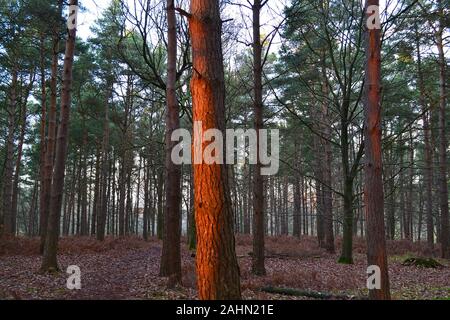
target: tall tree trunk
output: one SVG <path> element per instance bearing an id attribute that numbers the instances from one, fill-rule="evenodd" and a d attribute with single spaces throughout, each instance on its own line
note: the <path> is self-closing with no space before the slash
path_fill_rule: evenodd
<path id="1" fill-rule="evenodd" d="M 373 29 L 367 28 L 365 31 L 366 60 L 364 89 L 365 93 L 363 101 L 364 105 L 364 134 L 365 152 L 364 171 L 365 175 L 364 184 L 364 201 L 365 205 L 364 209 L 366 222 L 367 255 L 368 265 L 375 265 L 380 268 L 381 286 L 379 289 L 369 289 L 369 297 L 372 299 L 390 299 L 390 295 L 385 238 L 384 215 L 384 201 L 382 172 L 381 117 L 381 30 L 377 28 Z M 367 0 L 365 6 L 366 16 L 367 20 L 372 13 L 367 13 L 368 7 L 373 5 L 378 6 L 380 0 Z"/>
<path id="2" fill-rule="evenodd" d="M 49 207 L 49 213 L 47 231 L 42 262 L 41 271 L 45 272 L 47 271 L 58 270 L 57 259 L 57 248 L 58 242 L 59 224 L 62 202 L 62 197 L 64 186 L 65 167 L 67 152 L 68 133 L 70 116 L 71 95 L 72 85 L 72 69 L 74 58 L 76 32 L 76 28 L 69 28 L 66 43 L 65 56 L 63 70 L 63 84 L 61 94 L 61 102 L 60 123 L 57 136 L 55 165 L 52 184 L 51 185 L 51 195 Z M 78 0 L 70 0 L 70 6 L 78 6 Z M 76 19 L 75 12 L 69 12 L 69 19 Z"/>
<path id="3" fill-rule="evenodd" d="M 439 173 L 440 217 L 441 215 L 441 233 L 440 237 L 441 245 L 441 258 L 450 258 L 449 240 L 449 215 L 447 175 L 447 158 L 446 117 L 446 69 L 446 60 L 444 50 L 443 38 L 445 21 L 444 6 L 442 0 L 438 0 L 439 18 L 439 27 L 436 40 L 438 49 L 439 73 L 439 85 L 440 89 L 439 94 Z"/>
<path id="4" fill-rule="evenodd" d="M 395 192 L 395 183 L 393 169 L 391 165 L 390 168 L 388 167 L 389 172 L 387 185 L 388 187 L 389 193 L 387 205 L 387 218 L 386 225 L 387 239 L 391 240 L 395 240 L 395 228 L 396 224 L 395 215 L 395 205 L 396 201 Z M 392 152 L 392 148 L 388 154 L 388 162 L 393 162 L 392 157 L 393 159 Z"/>
<path id="5" fill-rule="evenodd" d="M 56 120 L 57 114 L 57 77 L 58 67 L 59 45 L 60 41 L 59 36 L 59 26 L 58 24 L 54 26 L 53 35 L 53 46 L 52 53 L 51 74 L 50 89 L 51 93 L 50 100 L 50 108 L 48 116 L 48 127 L 47 132 L 45 158 L 43 172 L 44 183 L 41 187 L 40 202 L 40 253 L 44 252 L 48 222 L 50 197 L 52 180 L 53 168 L 55 152 L 56 128 L 57 128 Z M 62 0 L 58 0 L 58 17 L 61 17 L 62 13 Z"/>
<path id="6" fill-rule="evenodd" d="M 119 236 L 125 236 L 125 208 L 126 192 L 125 188 L 126 180 L 126 171 L 127 173 L 126 165 L 127 161 L 126 158 L 125 147 L 122 143 L 122 152 L 120 160 L 121 161 L 120 165 L 119 180 L 119 186 L 118 184 L 119 191 L 118 202 L 119 200 L 118 208 L 118 212 Z"/>
<path id="7" fill-rule="evenodd" d="M 17 150 L 17 154 L 15 168 L 13 183 L 11 211 L 11 221 L 12 233 L 16 235 L 16 223 L 18 214 L 17 210 L 18 206 L 19 186 L 20 178 L 20 170 L 22 162 L 23 147 L 26 129 L 27 123 L 27 104 L 28 98 L 34 83 L 34 74 L 33 71 L 30 75 L 30 81 L 26 89 L 26 91 L 21 102 L 22 106 L 21 111 L 21 128 Z"/>
<path id="8" fill-rule="evenodd" d="M 42 219 L 43 217 L 42 210 L 44 206 L 43 199 L 43 190 L 45 183 L 45 168 L 46 150 L 47 146 L 46 142 L 47 110 L 47 106 L 46 99 L 47 101 L 46 82 L 45 73 L 46 69 L 45 62 L 45 38 L 44 34 L 41 34 L 40 45 L 40 69 L 41 91 L 41 112 L 40 135 L 40 155 L 39 162 L 40 166 L 39 170 L 40 186 L 40 200 L 41 200 L 39 209 L 40 213 L 41 226 L 40 227 L 40 233 L 43 228 L 43 223 Z"/>
<path id="9" fill-rule="evenodd" d="M 176 94 L 176 74 L 177 48 L 176 17 L 175 13 L 174 0 L 167 0 L 168 42 L 167 40 L 168 52 L 166 94 L 167 105 L 166 114 L 165 153 L 165 194 L 165 218 L 162 253 L 161 257 L 160 272 L 160 276 L 169 276 L 171 279 L 171 285 L 177 283 L 181 282 L 181 255 L 180 251 L 181 201 L 181 192 L 180 188 L 181 174 L 181 167 L 173 162 L 171 156 L 173 147 L 178 143 L 171 141 L 172 132 L 179 128 L 179 109 Z"/>
<path id="10" fill-rule="evenodd" d="M 38 185 L 38 181 L 36 180 L 33 187 L 32 196 L 29 214 L 28 229 L 28 233 L 26 234 L 30 237 L 34 237 L 36 233 L 35 231 L 36 229 L 36 221 L 37 223 L 36 214 L 36 209 Z"/>
<path id="11" fill-rule="evenodd" d="M 209 164 L 203 163 L 194 165 L 195 207 L 197 238 L 197 278 L 199 298 L 203 300 L 208 299 L 241 299 L 240 274 L 235 251 L 235 242 L 233 230 L 233 220 L 226 165 L 217 163 Z M 221 42 L 221 23 L 219 9 L 219 1 L 203 0 L 191 0 L 191 14 L 189 21 L 189 27 L 192 44 L 193 72 L 191 83 L 194 121 L 201 121 L 203 131 L 213 128 L 223 132 L 225 124 L 225 95 L 223 61 Z M 208 144 L 197 141 L 198 137 L 194 133 L 194 146 L 199 143 L 202 155 Z"/>
<path id="12" fill-rule="evenodd" d="M 100 208 L 100 184 L 101 184 L 100 180 L 101 152 L 100 154 L 101 150 L 102 149 L 97 147 L 95 158 L 96 158 L 95 165 L 94 188 L 94 204 L 92 212 L 92 214 L 91 235 L 96 235 L 97 227 L 97 222 Z"/>
<path id="13" fill-rule="evenodd" d="M 295 146 L 295 155 L 296 159 L 295 164 L 294 183 L 293 190 L 294 205 L 293 220 L 293 236 L 300 237 L 301 233 L 301 193 L 299 172 L 300 168 L 300 156 L 298 143 L 296 141 Z"/>
<path id="14" fill-rule="evenodd" d="M 82 174 L 80 184 L 81 182 L 80 194 L 81 198 L 80 233 L 81 236 L 87 236 L 89 231 L 88 227 L 87 206 L 88 208 L 87 197 L 87 150 L 88 136 L 86 127 L 84 127 L 82 144 L 80 152 L 82 159 L 81 163 L 81 168 Z M 83 125 L 84 126 L 84 122 Z"/>
<path id="15" fill-rule="evenodd" d="M 353 245 L 353 204 L 354 199 L 353 190 L 353 179 L 346 177 L 344 181 L 344 188 L 343 211 L 343 231 L 342 250 L 341 255 L 339 259 L 339 263 L 349 264 L 353 263 L 352 249 Z"/>
<path id="16" fill-rule="evenodd" d="M 156 181 L 157 209 L 157 229 L 156 231 L 158 239 L 162 239 L 163 237 L 164 224 L 163 203 L 164 181 L 163 176 L 161 172 L 158 172 L 157 175 Z"/>
<path id="17" fill-rule="evenodd" d="M 325 63 L 326 59 L 324 51 L 322 58 L 322 67 L 321 69 L 323 81 L 321 88 L 323 96 L 322 107 L 322 116 L 321 116 L 324 138 L 321 139 L 323 155 L 321 166 L 323 183 L 322 187 L 324 236 L 324 247 L 328 253 L 334 253 L 335 249 L 334 244 L 333 218 L 332 197 L 332 173 L 331 169 L 332 165 L 332 150 L 330 141 L 331 137 L 331 125 L 329 119 L 328 100 L 329 91 L 327 81 L 326 65 Z"/>
<path id="18" fill-rule="evenodd" d="M 101 171 L 99 179 L 100 179 L 99 196 L 97 200 L 98 205 L 96 206 L 97 216 L 97 222 L 96 237 L 98 241 L 103 241 L 105 236 L 105 225 L 107 213 L 107 206 L 108 200 L 107 193 L 108 185 L 107 180 L 109 173 L 108 171 L 109 167 L 109 137 L 110 133 L 109 126 L 109 100 L 111 95 L 113 83 L 109 78 L 106 85 L 106 92 L 103 129 L 103 135 L 101 151 Z"/>
<path id="19" fill-rule="evenodd" d="M 147 156 L 144 162 L 144 201 L 143 222 L 143 236 L 144 240 L 148 241 L 148 223 L 150 207 L 150 176 L 151 174 L 149 157 Z"/>
<path id="20" fill-rule="evenodd" d="M 252 7 L 253 15 L 253 67 L 254 89 L 254 127 L 256 131 L 257 142 L 257 146 L 256 150 L 257 154 L 257 162 L 254 167 L 253 192 L 253 244 L 252 267 L 252 273 L 261 276 L 266 274 L 264 262 L 264 188 L 264 182 L 261 173 L 262 165 L 260 159 L 260 131 L 263 127 L 262 72 L 262 46 L 260 36 L 260 13 L 262 6 L 261 0 L 254 0 Z"/>
<path id="21" fill-rule="evenodd" d="M 323 186 L 321 185 L 323 181 L 323 171 L 324 153 L 322 149 L 323 148 L 320 137 L 316 136 L 313 137 L 314 157 L 317 164 L 314 169 L 316 197 L 316 218 L 317 238 L 319 247 L 324 247 L 324 213 L 323 215 L 324 207 L 324 201 Z M 319 123 L 318 128 L 321 129 L 321 123 L 323 118 L 320 113 L 316 113 L 316 117 Z"/>
<path id="22" fill-rule="evenodd" d="M 414 150 L 412 134 L 412 130 L 410 128 L 409 133 L 409 154 L 410 160 L 409 158 L 408 179 L 408 185 L 406 198 L 405 225 L 405 239 L 412 241 L 413 239 L 412 229 L 413 205 L 413 190 L 414 170 L 413 168 L 414 164 Z"/>
<path id="23" fill-rule="evenodd" d="M 424 147 L 425 166 L 423 175 L 424 179 L 426 192 L 425 193 L 426 221 L 427 239 L 427 243 L 430 248 L 433 248 L 434 240 L 434 235 L 433 214 L 432 210 L 433 206 L 433 197 L 432 193 L 433 177 L 432 150 L 430 143 L 430 136 L 429 113 L 427 109 L 425 97 L 425 90 L 420 49 L 420 35 L 416 27 L 416 40 L 417 62 L 417 68 L 419 88 L 419 102 L 422 109 L 422 117 L 424 137 Z"/>
<path id="24" fill-rule="evenodd" d="M 6 151 L 5 168 L 3 178 L 3 201 L 2 205 L 3 213 L 3 231 L 0 226 L 0 234 L 9 235 L 13 235 L 12 216 L 13 212 L 12 211 L 13 180 L 14 158 L 14 144 L 15 122 L 15 116 L 17 100 L 18 72 L 18 66 L 14 64 L 12 72 L 12 79 L 9 96 L 9 101 L 7 110 L 8 114 L 8 132 L 6 140 Z"/>

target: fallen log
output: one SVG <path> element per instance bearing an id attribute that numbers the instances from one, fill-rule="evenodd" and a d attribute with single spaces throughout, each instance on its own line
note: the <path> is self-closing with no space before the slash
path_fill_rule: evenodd
<path id="1" fill-rule="evenodd" d="M 363 300 L 367 298 L 363 297 L 350 295 L 343 295 L 309 290 L 304 290 L 292 288 L 276 287 L 272 287 L 264 287 L 259 290 L 269 293 L 293 296 L 300 296 L 318 299 L 328 300 L 332 299 L 349 300 Z"/>

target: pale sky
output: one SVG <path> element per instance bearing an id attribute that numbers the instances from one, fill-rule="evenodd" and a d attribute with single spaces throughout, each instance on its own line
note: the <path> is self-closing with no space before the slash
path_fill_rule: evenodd
<path id="1" fill-rule="evenodd" d="M 95 21 L 110 4 L 111 0 L 81 0 L 80 2 L 82 7 L 86 9 L 81 12 L 79 12 L 77 34 L 81 39 L 86 39 L 91 35 L 90 28 L 95 22 Z M 270 0 L 261 13 L 262 33 L 271 31 L 272 27 L 281 21 L 280 13 L 285 3 L 290 2 L 289 0 Z M 238 6 L 228 5 L 228 11 L 225 15 L 230 16 L 236 20 L 239 20 L 241 13 Z M 249 9 L 243 8 L 242 13 L 249 18 L 251 18 L 251 12 Z M 246 1 L 236 0 L 235 3 L 242 3 L 246 4 Z M 131 5 L 133 0 L 129 0 Z M 251 27 L 251 21 L 249 27 Z"/>
<path id="2" fill-rule="evenodd" d="M 101 16 L 103 10 L 107 8 L 111 0 L 80 0 L 81 4 L 85 9 L 84 11 L 79 13 L 78 17 L 78 21 L 77 36 L 85 40 L 91 35 L 90 28 L 95 22 L 96 19 Z"/>

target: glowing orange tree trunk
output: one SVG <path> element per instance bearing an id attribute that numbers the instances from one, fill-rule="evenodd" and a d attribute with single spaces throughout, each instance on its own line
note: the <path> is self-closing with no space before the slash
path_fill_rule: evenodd
<path id="1" fill-rule="evenodd" d="M 384 202 L 382 172 L 381 127 L 381 104 L 380 106 L 381 80 L 381 46 L 380 29 L 366 29 L 366 58 L 365 81 L 364 115 L 365 119 L 364 128 L 365 157 L 364 170 L 365 175 L 364 188 L 364 207 L 367 229 L 367 257 L 369 265 L 375 265 L 380 268 L 381 284 L 380 289 L 369 290 L 369 297 L 372 299 L 390 299 L 389 284 L 387 264 L 384 219 Z M 366 11 L 369 5 L 379 5 L 378 0 L 366 0 Z"/>
<path id="2" fill-rule="evenodd" d="M 197 266 L 198 290 L 200 299 L 240 299 L 240 275 L 235 250 L 235 243 L 233 229 L 233 220 L 226 165 L 220 164 L 202 164 L 194 164 L 194 200 L 197 237 Z M 202 121 L 202 129 L 216 128 L 223 131 L 225 120 L 224 95 L 225 91 L 224 80 L 223 59 L 221 45 L 221 22 L 219 14 L 219 0 L 191 0 L 191 12 L 189 20 L 189 27 L 192 44 L 193 64 L 193 74 L 191 82 L 191 89 L 193 104 L 194 121 Z M 202 150 L 208 145 L 203 143 Z"/>

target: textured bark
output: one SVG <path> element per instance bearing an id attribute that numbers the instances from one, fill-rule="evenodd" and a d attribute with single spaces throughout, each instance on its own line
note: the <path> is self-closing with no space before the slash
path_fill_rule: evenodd
<path id="1" fill-rule="evenodd" d="M 57 75 L 58 67 L 59 45 L 60 41 L 59 36 L 59 27 L 56 25 L 53 31 L 53 38 L 52 61 L 51 65 L 50 96 L 50 109 L 48 115 L 48 127 L 47 132 L 45 158 L 43 172 L 43 185 L 41 186 L 40 203 L 40 252 L 43 253 L 47 230 L 49 210 L 50 197 L 55 150 L 56 130 L 57 126 L 56 122 L 57 112 Z M 61 15 L 62 5 L 62 1 L 58 0 L 59 12 L 59 18 Z"/>
<path id="2" fill-rule="evenodd" d="M 42 219 L 43 217 L 42 210 L 44 206 L 43 201 L 43 190 L 45 183 L 45 168 L 46 150 L 47 146 L 46 141 L 47 111 L 47 102 L 46 104 L 47 97 L 46 84 L 45 73 L 46 69 L 45 62 L 45 39 L 44 35 L 41 35 L 40 44 L 40 69 L 41 91 L 41 112 L 40 135 L 40 156 L 39 160 L 40 166 L 39 170 L 40 182 L 40 200 L 41 200 L 39 209 L 40 213 L 40 219 L 41 223 L 40 230 L 44 229 L 43 228 L 43 223 Z"/>
<path id="3" fill-rule="evenodd" d="M 260 13 L 262 5 L 260 0 L 254 0 L 252 7 L 253 15 L 253 57 L 254 103 L 253 107 L 254 115 L 254 127 L 257 133 L 257 163 L 254 167 L 253 192 L 253 243 L 252 272 L 256 275 L 266 275 L 264 261 L 264 186 L 264 182 L 261 173 L 262 166 L 260 160 L 259 149 L 260 131 L 263 127 L 262 72 L 262 46 L 260 36 Z"/>
<path id="4" fill-rule="evenodd" d="M 120 163 L 119 181 L 119 187 L 118 185 L 119 190 L 118 203 L 119 201 L 118 208 L 118 224 L 119 236 L 124 236 L 125 234 L 125 204 L 126 192 L 125 188 L 126 178 L 125 180 L 126 172 L 126 158 L 125 153 L 122 149 L 121 164 Z M 124 149 L 123 145 L 122 148 Z"/>
<path id="5" fill-rule="evenodd" d="M 36 234 L 37 217 L 36 214 L 37 199 L 38 189 L 38 182 L 36 181 L 33 188 L 31 204 L 30 205 L 29 217 L 28 224 L 28 230 L 27 235 L 30 237 L 34 237 Z"/>
<path id="6" fill-rule="evenodd" d="M 446 60 L 444 52 L 444 48 L 443 39 L 445 22 L 444 5 L 442 0 L 438 0 L 439 16 L 439 28 L 436 36 L 436 40 L 438 49 L 439 73 L 439 155 L 439 199 L 441 220 L 441 233 L 440 237 L 441 245 L 441 258 L 450 258 L 449 237 L 449 215 L 447 175 L 447 154 L 446 119 L 446 69 Z"/>
<path id="7" fill-rule="evenodd" d="M 300 237 L 301 233 L 301 192 L 300 184 L 299 169 L 300 171 L 299 165 L 299 161 L 295 161 L 296 174 L 295 172 L 293 191 L 294 192 L 293 196 L 294 200 L 293 227 L 293 236 L 298 237 Z M 296 154 L 296 158 L 299 158 L 299 154 L 298 147 L 297 143 L 295 144 Z"/>
<path id="8" fill-rule="evenodd" d="M 158 171 L 156 181 L 157 185 L 156 188 L 157 202 L 156 207 L 157 205 L 157 218 L 156 216 L 157 229 L 156 231 L 158 239 L 162 239 L 163 237 L 164 224 L 163 203 L 164 181 L 163 176 L 161 172 L 159 172 Z"/>
<path id="9" fill-rule="evenodd" d="M 108 171 L 109 167 L 109 137 L 110 133 L 109 126 L 109 100 L 111 95 L 112 87 L 113 86 L 112 81 L 108 79 L 106 86 L 107 86 L 106 94 L 105 103 L 103 130 L 103 134 L 101 152 L 101 171 L 99 175 L 100 183 L 99 192 L 99 196 L 97 200 L 97 204 L 96 208 L 97 216 L 96 237 L 98 241 L 103 241 L 105 236 L 105 228 L 107 212 L 108 194 L 107 195 L 108 185 L 107 180 L 109 173 Z"/>
<path id="10" fill-rule="evenodd" d="M 405 220 L 404 228 L 405 232 L 405 239 L 412 241 L 413 239 L 412 227 L 413 207 L 413 186 L 414 172 L 413 168 L 414 164 L 414 150 L 413 143 L 412 132 L 410 129 L 409 134 L 409 158 L 408 179 L 408 183 L 406 197 Z"/>
<path id="11" fill-rule="evenodd" d="M 353 190 L 353 179 L 346 178 L 344 182 L 344 187 L 343 212 L 344 216 L 343 227 L 343 235 L 341 257 L 340 255 L 339 261 L 340 263 L 349 264 L 353 264 L 352 248 L 353 240 L 352 236 L 353 228 L 353 197 L 354 199 Z"/>
<path id="12" fill-rule="evenodd" d="M 54 169 L 53 180 L 51 186 L 51 195 L 50 199 L 48 223 L 43 257 L 41 271 L 47 271 L 58 270 L 57 259 L 57 248 L 58 242 L 59 224 L 62 202 L 62 196 L 64 188 L 65 167 L 67 152 L 68 136 L 68 132 L 70 116 L 70 111 L 72 84 L 72 69 L 74 58 L 76 31 L 76 27 L 68 31 L 68 36 L 66 42 L 65 56 L 63 70 L 63 75 L 61 97 L 61 102 L 60 123 L 57 136 L 55 165 Z M 69 5 L 78 5 L 78 0 L 71 0 Z"/>
<path id="13" fill-rule="evenodd" d="M 9 100 L 7 109 L 8 115 L 8 132 L 6 140 L 6 153 L 5 166 L 3 178 L 3 201 L 2 205 L 3 217 L 3 231 L 0 225 L 0 234 L 9 235 L 13 235 L 12 216 L 13 212 L 12 211 L 13 178 L 14 154 L 14 143 L 15 121 L 15 116 L 17 100 L 18 72 L 17 66 L 15 64 L 12 71 L 12 79 L 9 96 Z"/>
<path id="14" fill-rule="evenodd" d="M 324 154 L 322 147 L 321 140 L 319 136 L 315 135 L 313 138 L 314 156 L 315 162 L 318 164 L 313 168 L 315 179 L 316 208 L 316 226 L 317 238 L 319 247 L 324 247 L 324 198 L 323 187 L 321 184 L 323 180 L 323 163 L 325 159 L 323 158 Z M 318 128 L 319 130 L 323 129 L 321 124 L 323 118 L 321 113 L 316 112 L 315 117 L 319 123 Z"/>
<path id="15" fill-rule="evenodd" d="M 370 299 L 390 299 L 389 281 L 388 274 L 386 248 L 384 222 L 384 202 L 382 168 L 381 123 L 381 35 L 380 29 L 366 29 L 365 34 L 366 58 L 364 90 L 364 134 L 365 152 L 364 171 L 365 175 L 364 184 L 364 210 L 366 222 L 367 255 L 368 265 L 376 265 L 380 268 L 381 274 L 381 288 L 368 290 Z M 371 5 L 379 5 L 379 0 L 366 0 L 366 8 Z"/>
<path id="16" fill-rule="evenodd" d="M 16 231 L 17 227 L 16 224 L 18 213 L 19 181 L 20 183 L 20 173 L 22 161 L 23 147 L 24 142 L 27 123 L 27 104 L 28 98 L 34 83 L 34 74 L 33 71 L 30 75 L 30 79 L 29 83 L 21 100 L 21 127 L 19 139 L 17 148 L 17 152 L 13 182 L 11 210 L 11 223 L 12 233 L 16 235 Z"/>
<path id="17" fill-rule="evenodd" d="M 132 185 L 131 181 L 132 171 L 132 164 L 134 163 L 134 159 L 132 157 L 128 159 L 127 171 L 126 176 L 127 176 L 125 190 L 126 188 L 126 195 L 125 228 L 125 235 L 129 235 L 131 230 L 131 221 L 133 206 Z M 130 153 L 129 151 L 129 155 L 131 155 L 131 151 Z"/>
<path id="18" fill-rule="evenodd" d="M 82 160 L 80 164 L 82 169 L 82 174 L 80 184 L 81 182 L 80 189 L 81 202 L 80 223 L 80 236 L 84 236 L 88 235 L 88 224 L 87 209 L 88 205 L 87 192 L 87 146 L 87 140 L 88 136 L 86 127 L 84 127 L 83 134 L 81 150 L 80 151 Z M 84 119 L 83 120 L 83 126 L 85 126 Z"/>
<path id="19" fill-rule="evenodd" d="M 92 212 L 91 234 L 94 235 L 96 234 L 97 228 L 98 213 L 100 209 L 100 180 L 101 152 L 100 154 L 101 150 L 102 149 L 97 147 L 95 158 L 96 158 L 95 165 L 94 187 L 94 204 Z"/>
<path id="20" fill-rule="evenodd" d="M 388 183 L 387 183 L 389 195 L 388 199 L 386 213 L 387 211 L 386 231 L 387 239 L 391 240 L 395 240 L 395 228 L 396 224 L 395 213 L 395 204 L 396 200 L 395 195 L 395 184 L 393 168 L 387 168 L 389 174 L 385 174 L 388 176 Z M 393 161 L 393 153 L 391 148 L 388 153 L 388 162 Z"/>
<path id="21" fill-rule="evenodd" d="M 233 230 L 233 220 L 226 165 L 220 164 L 208 164 L 204 163 L 194 165 L 194 180 L 195 212 L 197 236 L 197 253 L 196 257 L 198 292 L 200 299 L 240 299 L 240 274 L 235 251 L 235 242 Z M 219 12 L 219 1 L 203 0 L 191 0 L 191 15 L 189 19 L 189 29 L 192 43 L 193 71 L 191 82 L 191 90 L 193 101 L 193 121 L 202 121 L 202 131 L 213 128 L 223 131 L 225 124 L 225 95 L 223 61 L 221 45 L 221 22 Z M 205 148 L 207 143 L 201 143 L 201 153 Z M 196 138 L 194 134 L 194 146 Z"/>
<path id="22" fill-rule="evenodd" d="M 165 206 L 164 210 L 165 218 L 162 253 L 161 257 L 160 272 L 160 276 L 169 276 L 171 279 L 171 284 L 181 281 L 181 255 L 180 251 L 181 203 L 181 190 L 180 186 L 181 178 L 181 167 L 173 162 L 171 158 L 172 149 L 178 143 L 171 141 L 171 136 L 173 131 L 179 128 L 179 110 L 176 93 L 176 72 L 177 50 L 176 20 L 174 0 L 167 0 L 167 7 L 168 37 L 167 45 L 168 55 L 167 72 L 166 95 L 167 104 L 166 115 L 165 150 Z"/>
<path id="23" fill-rule="evenodd" d="M 189 190 L 190 194 L 189 199 L 190 204 L 189 205 L 190 208 L 189 213 L 190 217 L 189 222 L 188 240 L 189 242 L 189 250 L 195 250 L 196 248 L 196 227 L 195 218 L 194 197 L 194 188 L 193 173 L 191 169 L 190 171 L 190 186 Z"/>
<path id="24" fill-rule="evenodd" d="M 143 222 L 143 236 L 144 240 L 148 240 L 148 226 L 149 214 L 151 209 L 150 196 L 150 177 L 151 173 L 150 166 L 150 162 L 148 156 L 146 157 L 144 164 L 144 201 Z"/>
<path id="25" fill-rule="evenodd" d="M 432 151 L 430 143 L 430 136 L 429 113 L 427 109 L 425 97 L 425 90 L 420 49 L 420 36 L 416 28 L 416 41 L 417 63 L 417 69 L 419 89 L 419 102 L 422 109 L 422 117 L 424 137 L 424 149 L 425 164 L 423 176 L 424 176 L 425 190 L 425 203 L 426 219 L 427 241 L 428 246 L 432 249 L 434 242 L 434 231 L 432 205 L 433 207 L 433 198 L 432 194 L 433 176 Z"/>
<path id="26" fill-rule="evenodd" d="M 335 249 L 334 244 L 333 217 L 332 198 L 332 173 L 331 169 L 332 163 L 332 152 L 330 140 L 331 138 L 331 125 L 329 120 L 328 99 L 329 91 L 326 79 L 327 78 L 325 60 L 325 53 L 322 58 L 322 73 L 323 81 L 321 89 L 324 99 L 322 103 L 322 114 L 323 138 L 321 139 L 323 155 L 323 161 L 321 162 L 323 183 L 322 187 L 324 235 L 324 248 L 330 253 L 334 253 Z"/>

